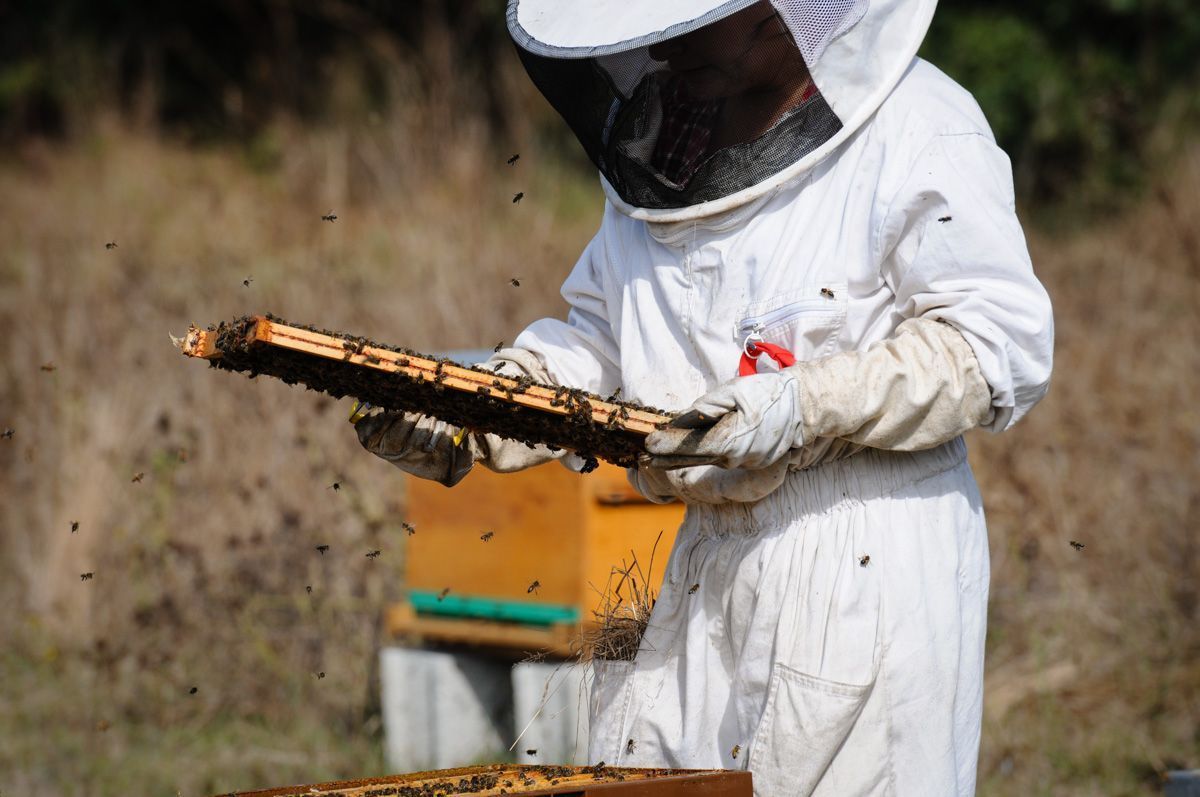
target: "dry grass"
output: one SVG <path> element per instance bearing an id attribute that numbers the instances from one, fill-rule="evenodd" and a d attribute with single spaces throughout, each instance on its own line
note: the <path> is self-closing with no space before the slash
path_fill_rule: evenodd
<path id="1" fill-rule="evenodd" d="M 187 149 L 101 122 L 91 138 L 68 148 L 31 144 L 0 166 L 0 189 L 8 199 L 0 230 L 0 425 L 16 431 L 0 444 L 0 639 L 0 791 L 21 795 L 196 794 L 381 772 L 374 677 L 378 610 L 397 594 L 404 506 L 396 472 L 360 452 L 340 404 L 268 381 L 253 384 L 182 359 L 166 337 L 189 323 L 266 310 L 427 350 L 495 343 L 542 314 L 561 312 L 556 288 L 597 222 L 599 198 L 592 181 L 526 150 L 514 168 L 470 121 L 422 133 L 417 121 L 398 118 L 359 128 L 303 131 L 282 123 L 246 152 Z M 1195 407 L 1200 342 L 1200 154 L 1164 181 L 1164 194 L 1127 217 L 1072 236 L 1033 235 L 1036 262 L 1056 301 L 1059 335 L 1056 381 L 1047 400 L 1014 432 L 970 441 L 990 516 L 994 575 L 981 794 L 1152 793 L 1154 771 L 1172 764 L 1200 765 L 1200 549 L 1200 418 Z"/>
<path id="2" fill-rule="evenodd" d="M 630 551 L 632 561 L 614 567 L 594 612 L 596 623 L 595 629 L 586 633 L 580 655 L 581 660 L 633 661 L 640 648 L 657 596 L 647 576 L 654 569 L 654 559 L 661 536 L 661 531 L 652 549 L 649 565 L 644 571 L 634 551 Z"/>

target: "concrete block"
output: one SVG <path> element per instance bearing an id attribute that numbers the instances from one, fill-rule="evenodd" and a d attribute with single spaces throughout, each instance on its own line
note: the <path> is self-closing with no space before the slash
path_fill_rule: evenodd
<path id="1" fill-rule="evenodd" d="M 572 663 L 523 662 L 512 667 L 514 735 L 522 735 L 515 751 L 517 763 L 587 764 L 588 744 L 588 695 L 583 666 Z M 537 755 L 527 754 L 529 749 L 537 749 Z"/>
<path id="2" fill-rule="evenodd" d="M 435 651 L 390 646 L 381 651 L 381 696 L 388 764 L 394 770 L 403 772 L 463 766 L 508 759 L 507 748 L 512 738 L 512 686 L 508 663 L 469 653 Z"/>

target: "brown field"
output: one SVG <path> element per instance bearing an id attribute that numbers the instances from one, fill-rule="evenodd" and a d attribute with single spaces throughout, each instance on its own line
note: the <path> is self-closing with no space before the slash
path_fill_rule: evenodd
<path id="1" fill-rule="evenodd" d="M 238 789 L 383 773 L 375 668 L 379 610 L 399 595 L 405 501 L 399 473 L 361 452 L 345 417 L 350 406 L 277 384 L 216 372 L 178 356 L 167 336 L 188 326 L 261 310 L 424 350 L 494 345 L 540 315 L 562 313 L 557 287 L 599 220 L 599 192 L 586 172 L 528 148 L 516 166 L 471 123 L 434 127 L 399 117 L 370 125 L 307 129 L 281 122 L 244 149 L 190 147 L 104 119 L 65 144 L 27 143 L 0 164 L 0 427 L 13 429 L 0 454 L 0 795 L 208 794 Z M 1057 369 L 1050 397 L 1012 433 L 970 439 L 990 519 L 993 565 L 987 704 L 980 774 L 981 794 L 1152 794 L 1163 769 L 1200 765 L 1200 419 L 1193 403 L 1200 378 L 1200 152 L 1192 152 L 1159 181 L 1159 190 L 1123 216 L 1071 231 L 1030 231 L 1035 262 L 1055 301 L 1058 329 Z"/>

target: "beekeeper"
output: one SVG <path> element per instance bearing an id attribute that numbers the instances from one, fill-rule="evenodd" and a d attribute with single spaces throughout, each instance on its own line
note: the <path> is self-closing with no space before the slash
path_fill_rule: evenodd
<path id="1" fill-rule="evenodd" d="M 565 119 L 598 169 L 607 201 L 599 231 L 562 287 L 569 317 L 536 321 L 493 360 L 498 370 L 606 394 L 616 389 L 637 402 L 687 414 L 690 428 L 668 428 L 646 438 L 647 458 L 629 477 L 651 501 L 683 500 L 688 509 L 636 661 L 595 663 L 590 756 L 615 765 L 751 769 L 756 795 L 972 794 L 977 773 L 989 563 L 984 515 L 961 435 L 979 425 L 998 433 L 1016 423 L 1048 389 L 1053 337 L 1049 299 L 1034 274 L 1015 212 L 1010 166 L 971 95 L 917 55 L 936 0 L 624 0 L 509 0 L 508 25 L 530 77 Z M 556 456 L 483 433 L 454 440 L 460 430 L 421 416 L 383 413 L 357 425 L 363 446 L 412 473 L 454 485 L 476 461 L 504 472 Z"/>

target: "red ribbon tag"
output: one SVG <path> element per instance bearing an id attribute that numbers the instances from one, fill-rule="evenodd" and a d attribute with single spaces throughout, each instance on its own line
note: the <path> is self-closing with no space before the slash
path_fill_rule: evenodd
<path id="1" fill-rule="evenodd" d="M 744 349 L 739 365 L 739 376 L 745 376 L 757 374 L 757 357 L 765 353 L 781 367 L 788 367 L 794 365 L 796 361 L 794 355 L 788 350 L 780 346 L 764 342 L 750 341 Z"/>

